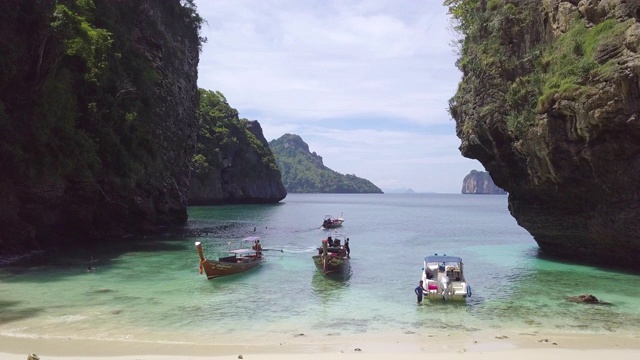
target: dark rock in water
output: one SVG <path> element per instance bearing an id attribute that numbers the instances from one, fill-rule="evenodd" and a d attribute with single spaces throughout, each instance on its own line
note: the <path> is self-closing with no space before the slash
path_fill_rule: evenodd
<path id="1" fill-rule="evenodd" d="M 477 2 L 453 16 L 462 22 L 459 28 L 464 36 L 458 65 L 463 74 L 457 93 L 450 101 L 450 113 L 456 124 L 456 132 L 461 141 L 460 150 L 463 156 L 479 160 L 497 185 L 509 193 L 509 210 L 520 226 L 529 231 L 544 254 L 581 263 L 601 264 L 640 271 L 640 186 L 640 67 L 636 66 L 640 55 L 640 4 L 636 1 L 615 0 L 605 1 L 527 1 L 508 0 L 501 2 L 509 6 L 493 6 L 486 2 Z M 478 58 L 497 66 L 478 66 Z M 493 22 L 498 25 L 487 28 Z"/>
<path id="2" fill-rule="evenodd" d="M 590 304 L 606 305 L 610 303 L 603 302 L 598 299 L 593 295 L 589 294 L 582 294 L 577 296 L 567 297 L 566 299 L 571 302 Z"/>

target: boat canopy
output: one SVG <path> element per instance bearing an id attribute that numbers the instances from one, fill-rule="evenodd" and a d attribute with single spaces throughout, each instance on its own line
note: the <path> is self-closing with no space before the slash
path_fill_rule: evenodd
<path id="1" fill-rule="evenodd" d="M 244 255 L 251 254 L 255 253 L 255 251 L 251 249 L 238 249 L 234 250 L 230 250 L 229 253 L 233 253 L 239 255 Z"/>
<path id="2" fill-rule="evenodd" d="M 242 240 L 242 241 L 249 242 L 255 242 L 255 241 L 260 239 L 260 237 L 256 236 L 249 236 L 251 237 L 247 237 L 243 239 Z"/>
<path id="3" fill-rule="evenodd" d="M 433 255 L 425 257 L 424 261 L 427 263 L 441 263 L 446 262 L 444 263 L 455 262 L 462 263 L 462 259 L 461 258 L 456 256 L 438 255 Z"/>
<path id="4" fill-rule="evenodd" d="M 332 237 L 333 240 L 338 239 L 343 240 L 341 239 L 346 239 L 346 235 L 343 233 L 333 232 L 335 233 L 327 235 L 327 237 Z"/>

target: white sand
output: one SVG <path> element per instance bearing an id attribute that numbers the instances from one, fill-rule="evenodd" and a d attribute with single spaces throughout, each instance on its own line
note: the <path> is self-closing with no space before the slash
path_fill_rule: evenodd
<path id="1" fill-rule="evenodd" d="M 524 334 L 506 335 L 484 333 L 450 337 L 445 334 L 423 335 L 410 334 L 393 338 L 378 338 L 365 336 L 320 338 L 293 337 L 287 342 L 273 344 L 266 341 L 261 344 L 228 345 L 220 344 L 179 344 L 93 340 L 0 337 L 0 360 L 26 360 L 29 353 L 35 353 L 43 360 L 68 360 L 77 359 L 108 360 L 169 360 L 207 359 L 216 360 L 241 358 L 248 360 L 298 360 L 302 359 L 313 360 L 354 359 L 382 360 L 391 359 L 424 360 L 434 355 L 457 359 L 492 359 L 505 360 L 519 359 L 552 360 L 557 359 L 604 360 L 640 359 L 640 335 L 584 335 Z"/>

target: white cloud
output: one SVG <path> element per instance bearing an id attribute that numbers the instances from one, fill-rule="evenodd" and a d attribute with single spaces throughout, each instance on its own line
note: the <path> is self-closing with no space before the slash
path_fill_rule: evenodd
<path id="1" fill-rule="evenodd" d="M 411 186 L 415 190 L 449 192 L 459 192 L 463 176 L 480 163 L 462 158 L 457 149 L 459 143 L 446 110 L 449 98 L 455 93 L 460 76 L 454 65 L 456 57 L 450 44 L 452 36 L 445 8 L 439 2 L 406 0 L 314 1 L 201 0 L 197 2 L 199 13 L 209 24 L 203 26 L 203 35 L 209 39 L 201 55 L 199 71 L 199 87 L 221 91 L 242 117 L 259 120 L 268 140 L 290 133 L 298 134 L 325 160 L 325 164 L 337 171 L 365 177 L 381 187 Z M 448 166 L 456 170 L 456 179 L 441 179 L 425 174 L 437 164 L 440 172 Z M 449 134 L 430 134 L 428 128 L 452 128 Z M 329 130 L 324 125 L 328 119 L 343 119 L 332 123 Z"/>

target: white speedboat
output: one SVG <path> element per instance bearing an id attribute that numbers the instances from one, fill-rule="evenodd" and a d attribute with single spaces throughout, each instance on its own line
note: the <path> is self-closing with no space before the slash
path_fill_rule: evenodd
<path id="1" fill-rule="evenodd" d="M 435 254 L 424 258 L 424 265 L 422 273 L 423 289 L 424 298 L 431 300 L 465 300 L 472 295 L 471 288 L 467 283 L 464 277 L 463 268 L 463 263 L 460 257 Z"/>

